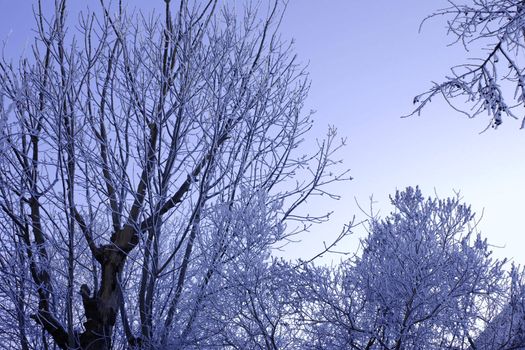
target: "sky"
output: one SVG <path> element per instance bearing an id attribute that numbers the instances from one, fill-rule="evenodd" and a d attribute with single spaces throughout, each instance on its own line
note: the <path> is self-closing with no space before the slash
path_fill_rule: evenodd
<path id="1" fill-rule="evenodd" d="M 450 46 L 454 38 L 446 36 L 446 18 L 440 17 L 427 21 L 419 32 L 421 21 L 435 10 L 447 6 L 447 1 L 420 1 L 414 0 L 392 1 L 328 1 L 321 7 L 317 1 L 292 1 L 288 4 L 288 13 L 282 29 L 282 33 L 295 39 L 297 52 L 309 65 L 312 86 L 306 108 L 316 109 L 317 125 L 330 124 L 337 126 L 340 135 L 348 137 L 348 146 L 340 153 L 355 180 L 339 185 L 336 191 L 344 198 L 338 203 L 332 204 L 335 211 L 331 224 L 313 232 L 323 235 L 331 225 L 334 232 L 355 213 L 357 221 L 365 219 L 355 202 L 368 209 L 371 194 L 381 215 L 387 215 L 390 211 L 388 195 L 407 186 L 419 185 L 425 196 L 437 194 L 441 198 L 453 195 L 459 190 L 465 202 L 469 203 L 482 219 L 478 227 L 491 244 L 495 245 L 494 254 L 500 257 L 508 257 L 520 264 L 525 263 L 524 234 L 522 219 L 525 197 L 524 130 L 519 129 L 519 121 L 506 119 L 500 128 L 482 133 L 490 120 L 483 116 L 471 120 L 452 110 L 442 101 L 434 99 L 419 117 L 399 118 L 411 112 L 413 97 L 431 86 L 431 81 L 440 81 L 450 72 L 449 67 L 466 62 L 467 58 L 478 57 L 480 51 L 465 52 L 461 46 Z M 311 235 L 303 240 L 304 247 L 298 247 L 297 252 L 305 251 L 306 246 L 318 245 L 318 237 Z M 358 239 L 352 236 L 346 244 L 353 246 Z"/>
<path id="2" fill-rule="evenodd" d="M 294 41 L 299 60 L 308 66 L 312 87 L 304 111 L 315 110 L 316 125 L 311 136 L 322 137 L 329 124 L 336 126 L 340 136 L 348 138 L 348 144 L 338 155 L 344 162 L 344 168 L 351 168 L 352 181 L 333 185 L 331 190 L 343 197 L 337 202 L 316 198 L 307 203 L 313 215 L 329 208 L 335 211 L 330 222 L 313 228 L 309 233 L 300 236 L 301 242 L 286 246 L 283 255 L 308 259 L 321 248 L 324 241 L 330 241 L 353 216 L 359 221 L 366 218 L 355 203 L 368 208 L 370 195 L 376 200 L 375 208 L 384 216 L 390 212 L 388 195 L 406 187 L 419 185 L 426 197 L 437 193 L 441 199 L 460 191 L 462 197 L 479 214 L 484 213 L 478 228 L 494 247 L 495 256 L 512 258 L 518 264 L 525 264 L 525 233 L 521 220 L 525 202 L 525 163 L 523 159 L 525 148 L 525 130 L 519 130 L 519 121 L 506 119 L 500 128 L 482 133 L 490 120 L 483 116 L 471 120 L 452 110 L 438 98 L 425 108 L 420 117 L 400 118 L 412 111 L 412 98 L 431 86 L 431 82 L 442 80 L 453 65 L 464 63 L 470 57 L 480 57 L 481 51 L 465 52 L 461 46 L 448 46 L 454 39 L 446 36 L 446 18 L 440 17 L 431 19 L 419 30 L 420 22 L 435 10 L 447 6 L 447 1 L 389 0 L 361 1 L 353 0 L 333 0 L 322 2 L 311 0 L 290 0 L 281 28 L 282 38 Z M 33 19 L 30 0 L 0 0 L 0 39 L 10 38 L 4 52 L 7 57 L 17 57 L 28 45 Z M 338 245 L 339 250 L 354 251 L 365 230 L 356 227 L 356 234 Z M 129 1 L 141 8 L 159 0 L 139 1 Z M 89 3 L 75 0 L 74 6 Z"/>

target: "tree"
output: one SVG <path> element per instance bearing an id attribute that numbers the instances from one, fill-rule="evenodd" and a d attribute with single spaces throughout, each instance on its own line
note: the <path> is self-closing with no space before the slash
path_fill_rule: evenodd
<path id="1" fill-rule="evenodd" d="M 46 16 L 40 0 L 35 10 L 36 36 L 31 56 L 12 64 L 5 56 L 0 63 L 0 147 L 0 237 L 3 247 L 0 253 L 1 338 L 5 348 L 42 349 L 55 346 L 65 349 L 244 347 L 236 341 L 249 334 L 253 343 L 271 341 L 278 345 L 276 326 L 271 320 L 283 318 L 279 303 L 266 307 L 267 297 L 252 288 L 263 281 L 272 265 L 269 255 L 270 247 L 316 222 L 323 222 L 327 216 L 303 215 L 297 210 L 310 196 L 328 194 L 324 185 L 347 178 L 345 173 L 328 171 L 337 164 L 332 158 L 339 145 L 333 127 L 314 153 L 303 156 L 298 149 L 311 126 L 311 117 L 300 112 L 309 87 L 306 72 L 296 61 L 289 44 L 280 41 L 277 31 L 284 7 L 278 0 L 268 4 L 267 13 L 248 6 L 240 16 L 227 4 L 222 7 L 214 0 L 190 3 L 183 1 L 173 10 L 171 1 L 166 0 L 163 16 L 128 14 L 120 2 L 112 7 L 102 1 L 99 11 L 81 13 L 76 27 L 66 25 L 66 0 L 59 0 L 51 16 Z M 240 308 L 239 315 L 251 315 L 231 325 L 229 305 Z"/>
<path id="2" fill-rule="evenodd" d="M 459 1 L 449 1 L 450 7 L 438 11 L 429 17 L 445 16 L 451 19 L 447 21 L 448 32 L 455 37 L 455 43 L 462 44 L 467 51 L 472 45 L 476 49 L 485 44 L 488 52 L 472 62 L 454 67 L 451 74 L 443 82 L 437 83 L 427 91 L 415 97 L 414 102 L 417 106 L 412 114 L 419 113 L 428 102 L 437 95 L 441 95 L 454 109 L 472 117 L 485 113 L 490 117 L 490 124 L 495 128 L 502 123 L 504 117 L 510 117 L 521 120 L 521 128 L 525 128 L 525 117 L 520 113 L 515 112 L 517 107 L 525 105 L 525 82 L 523 54 L 525 39 L 523 34 L 525 14 L 525 2 L 518 0 L 473 0 L 466 3 Z"/>
<path id="3" fill-rule="evenodd" d="M 398 192 L 390 199 L 395 209 L 386 219 L 371 217 L 368 236 L 362 241 L 362 254 L 343 263 L 335 269 L 305 265 L 300 273 L 306 282 L 298 290 L 304 303 L 302 310 L 307 336 L 303 349 L 347 348 L 358 349 L 467 349 L 472 346 L 480 334 L 497 316 L 505 303 L 509 300 L 509 278 L 503 267 L 505 262 L 492 257 L 489 245 L 475 231 L 475 218 L 469 207 L 461 203 L 459 198 L 439 199 L 425 199 L 418 188 L 409 188 Z"/>
<path id="4" fill-rule="evenodd" d="M 507 302 L 499 314 L 493 318 L 483 331 L 475 340 L 471 349 L 481 349 L 485 350 L 494 349 L 504 350 L 521 349 L 525 346 L 525 291 L 523 281 L 524 276 L 522 268 L 512 266 L 510 273 L 510 286 L 508 286 L 507 297 L 505 298 Z"/>

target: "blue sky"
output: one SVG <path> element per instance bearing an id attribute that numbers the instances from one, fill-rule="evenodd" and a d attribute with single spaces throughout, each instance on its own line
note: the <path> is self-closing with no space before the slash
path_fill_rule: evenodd
<path id="1" fill-rule="evenodd" d="M 305 110 L 316 109 L 314 135 L 321 137 L 329 124 L 337 126 L 340 136 L 348 137 L 348 145 L 339 154 L 355 180 L 334 186 L 332 190 L 344 197 L 340 202 L 310 201 L 310 209 L 315 212 L 331 207 L 335 212 L 330 223 L 313 228 L 311 234 L 301 236 L 302 242 L 285 248 L 287 256 L 307 258 L 322 246 L 322 242 L 337 234 L 343 224 L 356 214 L 358 220 L 364 217 L 355 204 L 355 199 L 367 208 L 370 195 L 378 202 L 376 206 L 384 216 L 389 212 L 388 195 L 409 185 L 419 185 L 426 195 L 448 196 L 459 190 L 465 200 L 480 214 L 484 209 L 484 216 L 479 228 L 492 244 L 504 247 L 495 251 L 498 256 L 508 256 L 523 265 L 525 258 L 522 247 L 525 243 L 524 229 L 521 220 L 525 199 L 524 130 L 519 130 L 519 121 L 505 119 L 501 128 L 480 134 L 488 124 L 488 117 L 470 120 L 450 109 L 443 101 L 435 100 L 427 106 L 420 117 L 399 118 L 412 110 L 412 97 L 429 87 L 432 80 L 438 81 L 449 73 L 449 67 L 465 62 L 467 57 L 477 57 L 481 52 L 474 50 L 466 54 L 460 46 L 446 47 L 454 38 L 446 36 L 446 19 L 441 17 L 428 21 L 419 34 L 418 29 L 422 19 L 434 10 L 448 5 L 444 0 L 424 1 L 419 0 L 387 1 L 332 0 L 324 2 L 311 0 L 290 0 L 281 30 L 284 39 L 295 39 L 295 49 L 301 61 L 309 65 L 312 86 Z M 0 38 L 12 33 L 5 55 L 16 57 L 27 44 L 29 30 L 32 26 L 31 0 L 0 0 Z M 357 238 L 350 238 L 340 250 L 355 249 Z M 152 2 L 133 1 L 139 8 Z"/>
<path id="2" fill-rule="evenodd" d="M 525 199 L 524 130 L 519 130 L 519 121 L 506 119 L 498 130 L 489 130 L 481 134 L 489 122 L 484 116 L 471 120 L 449 108 L 443 101 L 435 100 L 425 109 L 420 117 L 399 118 L 411 111 L 413 97 L 449 73 L 449 67 L 466 62 L 467 57 L 475 57 L 481 52 L 474 50 L 466 54 L 461 46 L 448 46 L 454 39 L 446 36 L 446 19 L 442 17 L 429 20 L 418 34 L 420 22 L 434 10 L 446 6 L 447 1 L 396 1 L 379 0 L 373 1 L 330 1 L 321 6 L 315 1 L 290 1 L 286 20 L 282 29 L 285 35 L 295 38 L 297 52 L 308 63 L 313 86 L 306 106 L 316 110 L 317 125 L 332 124 L 337 126 L 340 134 L 348 137 L 349 143 L 341 155 L 352 170 L 353 181 L 341 185 L 337 190 L 344 198 L 332 207 L 336 210 L 331 224 L 313 231 L 320 234 L 328 232 L 327 227 L 341 225 L 352 215 L 364 218 L 355 204 L 354 197 L 366 208 L 369 203 L 368 197 L 373 194 L 381 213 L 385 215 L 389 212 L 388 194 L 410 185 L 419 185 L 426 195 L 448 196 L 459 190 L 465 200 L 479 213 L 485 211 L 479 228 L 492 244 L 505 247 L 494 251 L 499 256 L 507 256 L 519 263 L 525 263 L 525 257 L 522 247 L 525 242 L 522 218 Z M 306 246 L 318 244 L 318 238 L 312 238 Z M 349 244 L 354 246 L 355 240 L 350 239 Z"/>

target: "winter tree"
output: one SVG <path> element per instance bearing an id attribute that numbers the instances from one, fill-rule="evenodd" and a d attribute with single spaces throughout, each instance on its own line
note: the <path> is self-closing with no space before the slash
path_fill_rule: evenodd
<path id="1" fill-rule="evenodd" d="M 487 113 L 490 118 L 489 126 L 498 127 L 506 116 L 521 120 L 521 128 L 525 127 L 525 118 L 521 110 L 525 104 L 525 67 L 524 54 L 525 36 L 523 35 L 525 27 L 525 3 L 520 0 L 482 0 L 462 1 L 450 0 L 450 7 L 438 11 L 429 17 L 443 16 L 447 18 L 448 33 L 454 37 L 456 44 L 464 46 L 466 50 L 474 50 L 485 49 L 477 58 L 453 68 L 450 75 L 443 81 L 435 84 L 427 91 L 414 98 L 414 103 L 417 107 L 413 113 L 420 113 L 423 107 L 436 96 L 441 96 L 456 110 L 472 117 Z"/>
<path id="2" fill-rule="evenodd" d="M 425 199 L 418 188 L 408 188 L 390 197 L 395 210 L 385 219 L 374 217 L 370 219 L 369 234 L 362 242 L 362 253 L 335 268 L 317 267 L 310 265 L 303 266 L 299 273 L 304 282 L 297 291 L 303 304 L 301 313 L 304 324 L 305 343 L 302 348 L 308 349 L 496 349 L 489 346 L 474 347 L 479 335 L 499 316 L 503 306 L 510 298 L 509 277 L 503 268 L 505 262 L 492 257 L 489 245 L 475 231 L 476 222 L 470 207 L 460 203 L 459 198 L 439 199 Z M 518 334 L 515 330 L 501 335 L 501 339 Z M 509 330 L 508 322 L 502 329 Z"/>
<path id="3" fill-rule="evenodd" d="M 521 349 L 525 348 L 525 299 L 524 276 L 523 269 L 513 266 L 510 272 L 510 278 L 505 300 L 507 301 L 502 310 L 493 318 L 492 318 L 483 331 L 474 341 L 471 349 L 489 350 L 494 349 L 504 350 Z"/>
<path id="4" fill-rule="evenodd" d="M 333 171 L 333 153 L 339 146 L 334 128 L 308 156 L 298 149 L 313 122 L 301 109 L 310 84 L 289 43 L 282 41 L 277 32 L 285 4 L 278 0 L 240 9 L 214 0 L 191 2 L 165 0 L 161 16 L 126 12 L 121 3 L 111 5 L 101 0 L 98 10 L 69 14 L 66 0 L 57 0 L 52 12 L 39 0 L 35 7 L 35 38 L 30 55 L 15 62 L 4 56 L 0 63 L 0 224 L 0 306 L 0 345 L 7 349 L 84 349 L 285 348 L 291 308 L 281 307 L 282 297 L 267 280 L 278 266 L 271 262 L 270 251 L 275 244 L 325 218 L 296 210 L 314 195 L 330 195 L 324 185 L 346 178 L 344 173 Z M 78 19 L 77 24 L 69 25 L 68 18 Z"/>

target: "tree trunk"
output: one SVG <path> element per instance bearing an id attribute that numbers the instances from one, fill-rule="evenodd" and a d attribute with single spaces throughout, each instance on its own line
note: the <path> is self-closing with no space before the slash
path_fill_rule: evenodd
<path id="1" fill-rule="evenodd" d="M 121 300 L 121 296 L 118 284 L 118 277 L 124 266 L 127 255 L 136 244 L 131 243 L 137 239 L 137 233 L 129 226 L 127 226 L 112 237 L 112 244 L 106 245 L 100 248 L 100 252 L 96 257 L 101 265 L 101 279 L 100 288 L 92 297 L 89 287 L 85 284 L 81 286 L 80 293 L 82 296 L 85 314 L 87 320 L 84 324 L 85 330 L 79 337 L 81 350 L 108 350 L 111 348 L 113 328 L 117 318 Z"/>

